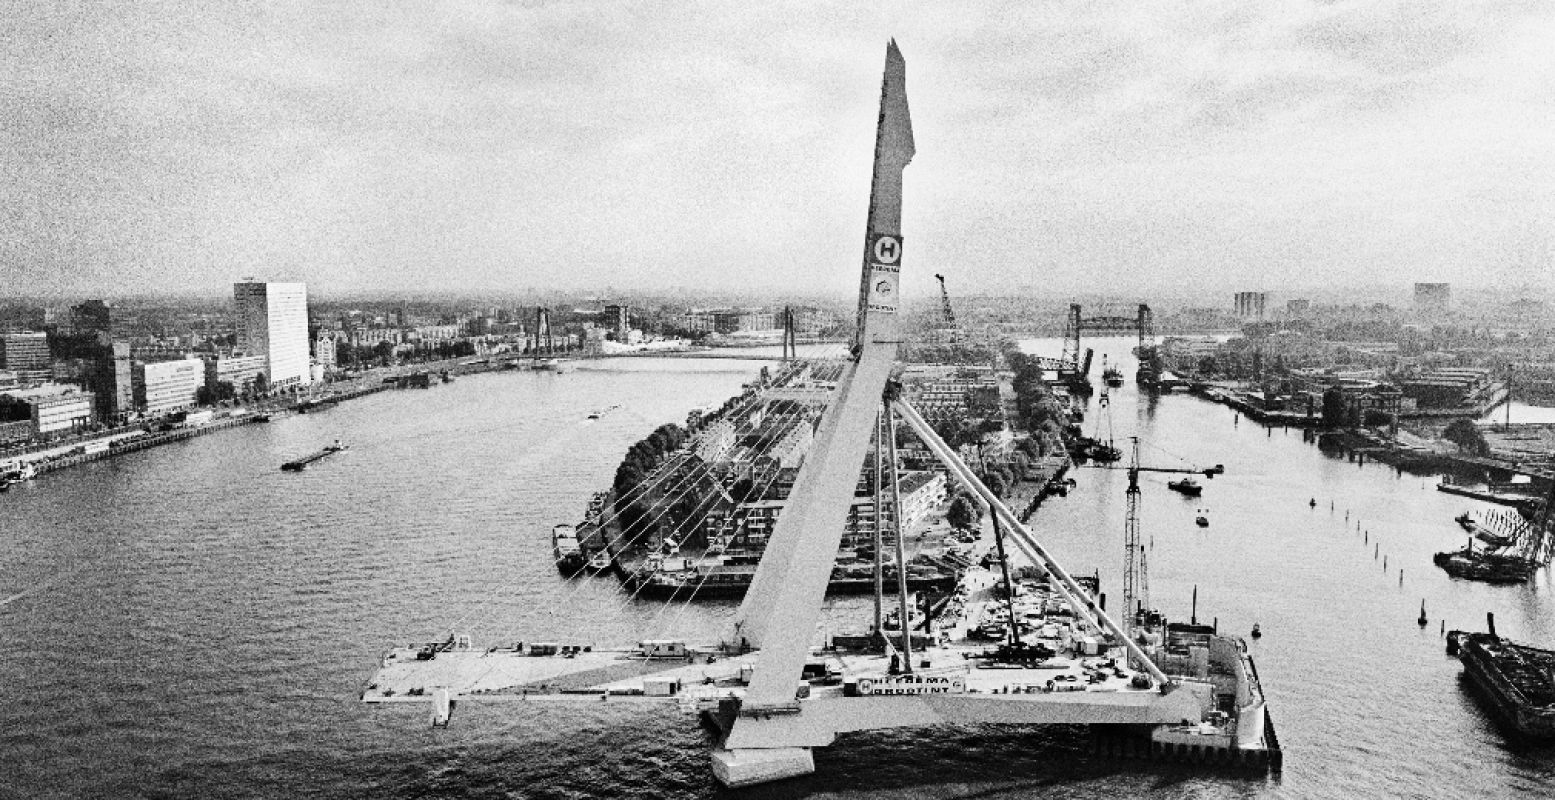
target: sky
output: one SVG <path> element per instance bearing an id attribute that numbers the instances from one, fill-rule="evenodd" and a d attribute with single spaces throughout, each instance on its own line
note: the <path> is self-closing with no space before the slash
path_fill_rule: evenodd
<path id="1" fill-rule="evenodd" d="M 1488 280 L 1546 290 L 1555 255 L 1555 3 L 1412 0 L 1102 0 L 973 4 L 882 2 L 848 4 L 533 0 L 434 2 L 0 2 L 0 295 L 223 294 L 240 277 L 305 280 L 314 293 L 590 290 L 853 294 L 858 284 L 885 42 L 894 36 L 905 56 L 917 155 L 905 174 L 903 290 L 908 299 L 935 294 L 941 272 L 954 293 L 1100 293 L 1124 296 Z"/>

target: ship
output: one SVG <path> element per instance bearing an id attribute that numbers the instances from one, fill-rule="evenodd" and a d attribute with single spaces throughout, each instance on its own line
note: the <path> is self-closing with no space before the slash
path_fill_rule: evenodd
<path id="1" fill-rule="evenodd" d="M 1433 557 L 1433 563 L 1453 577 L 1492 583 L 1526 583 L 1537 566 L 1536 562 L 1518 555 L 1494 553 L 1484 550 L 1474 550 L 1471 544 L 1459 551 L 1437 553 Z"/>
<path id="2" fill-rule="evenodd" d="M 1104 354 L 1103 370 L 1102 374 L 1103 380 L 1107 386 L 1115 388 L 1120 387 L 1124 384 L 1124 376 L 1121 370 L 1114 365 L 1108 364 Z"/>
<path id="3" fill-rule="evenodd" d="M 1555 738 L 1555 651 L 1518 643 L 1499 637 L 1495 632 L 1493 615 L 1487 614 L 1488 633 L 1451 631 L 1448 636 L 1447 653 L 1458 656 L 1464 667 L 1463 675 L 1507 727 L 1522 737 L 1544 739 Z"/>
<path id="4" fill-rule="evenodd" d="M 1454 518 L 1457 523 L 1467 531 L 1473 533 L 1478 526 L 1469 512 L 1465 512 Z"/>
<path id="5" fill-rule="evenodd" d="M 282 471 L 302 472 L 312 464 L 334 454 L 348 449 L 348 445 L 344 444 L 337 438 L 333 443 L 320 450 L 295 460 L 283 463 L 281 467 Z"/>
<path id="6" fill-rule="evenodd" d="M 1170 480 L 1167 485 L 1171 489 L 1187 496 L 1191 496 L 1196 497 L 1202 494 L 1202 486 L 1190 477 L 1185 477 L 1179 480 Z"/>
<path id="7" fill-rule="evenodd" d="M 743 597 L 753 581 L 757 566 L 753 563 L 695 565 L 683 561 L 679 568 L 666 569 L 662 567 L 642 570 L 626 577 L 625 583 L 638 596 L 684 600 L 692 598 L 734 598 Z M 874 592 L 873 567 L 854 568 L 838 566 L 833 569 L 827 588 L 827 594 L 868 594 Z M 949 592 L 955 590 L 957 574 L 938 568 L 909 564 L 907 582 L 909 591 Z M 893 564 L 884 569 L 886 586 L 895 588 L 897 580 Z"/>
<path id="8" fill-rule="evenodd" d="M 33 464 L 21 461 L 0 465 L 0 480 L 4 480 L 12 484 L 20 483 L 35 478 L 37 474 L 37 469 Z"/>
<path id="9" fill-rule="evenodd" d="M 570 575 L 575 574 L 585 566 L 586 558 L 580 547 L 575 527 L 570 524 L 558 524 L 553 527 L 552 534 L 553 553 L 557 567 L 563 574 Z"/>

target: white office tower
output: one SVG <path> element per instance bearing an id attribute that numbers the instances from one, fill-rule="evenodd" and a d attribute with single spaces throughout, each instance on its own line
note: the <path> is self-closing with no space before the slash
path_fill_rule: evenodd
<path id="1" fill-rule="evenodd" d="M 237 347 L 248 354 L 265 356 L 267 364 L 266 376 L 271 387 L 278 388 L 310 384 L 311 380 L 308 334 L 308 319 L 306 285 L 302 283 L 279 283 L 248 280 L 233 284 L 237 314 Z"/>

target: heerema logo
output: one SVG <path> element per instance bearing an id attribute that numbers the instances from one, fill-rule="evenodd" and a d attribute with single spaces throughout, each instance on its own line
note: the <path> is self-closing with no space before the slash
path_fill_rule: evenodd
<path id="1" fill-rule="evenodd" d="M 897 237 L 889 235 L 878 235 L 872 247 L 872 253 L 876 262 L 885 265 L 894 265 L 900 259 L 901 251 L 901 243 Z"/>

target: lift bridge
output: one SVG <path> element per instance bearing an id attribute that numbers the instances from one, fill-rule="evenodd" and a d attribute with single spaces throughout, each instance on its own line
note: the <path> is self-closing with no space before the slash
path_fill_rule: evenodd
<path id="1" fill-rule="evenodd" d="M 616 650 L 545 645 L 484 650 L 457 636 L 437 645 L 391 651 L 362 698 L 368 702 L 432 701 L 434 724 L 446 724 L 455 701 L 476 696 L 521 695 L 528 701 L 676 703 L 716 721 L 722 737 L 712 753 L 713 774 L 725 785 L 740 786 L 813 772 L 813 748 L 830 745 L 839 733 L 874 729 L 978 723 L 1085 724 L 1113 730 L 1152 731 L 1152 746 L 1219 753 L 1226 761 L 1267 750 L 1272 736 L 1250 660 L 1231 640 L 1197 630 L 1180 657 L 1142 636 L 1130 636 L 1108 613 L 1092 591 L 1057 562 L 1040 540 L 893 389 L 890 381 L 900 341 L 898 288 L 902 259 L 901 211 L 903 171 L 916 152 L 905 91 L 905 64 L 894 40 L 887 48 L 854 343 L 740 609 L 718 639 L 701 646 L 654 639 Z M 1063 661 L 1028 659 L 981 669 L 975 653 L 941 642 L 915 643 L 905 606 L 905 570 L 896 570 L 904 605 L 899 643 L 879 634 L 875 646 L 850 653 L 815 649 L 822 606 L 864 456 L 894 415 L 921 439 L 955 481 L 972 492 L 991 510 L 1007 544 L 1046 578 L 1055 602 L 1065 603 L 1090 656 Z"/>
<path id="2" fill-rule="evenodd" d="M 1062 383 L 1084 378 L 1089 375 L 1093 354 L 1091 350 L 1082 348 L 1082 335 L 1113 335 L 1123 333 L 1137 333 L 1138 341 L 1134 354 L 1147 361 L 1156 344 L 1152 310 L 1147 304 L 1140 303 L 1131 315 L 1111 304 L 1085 312 L 1080 303 L 1072 303 L 1067 314 L 1061 357 L 1039 357 L 1038 362 L 1042 369 L 1055 372 Z"/>

